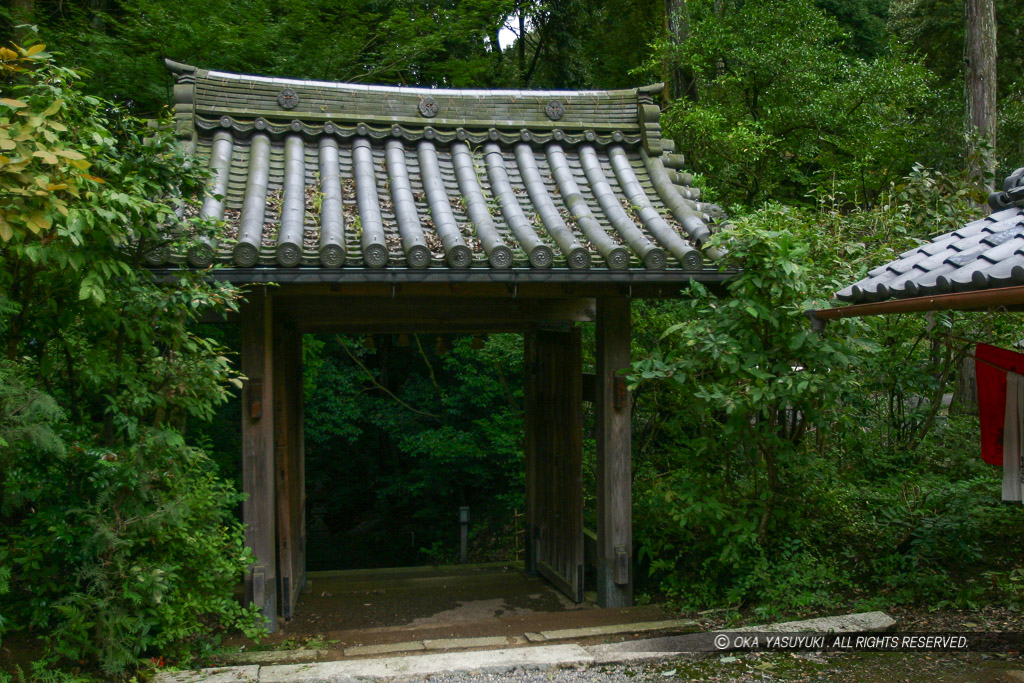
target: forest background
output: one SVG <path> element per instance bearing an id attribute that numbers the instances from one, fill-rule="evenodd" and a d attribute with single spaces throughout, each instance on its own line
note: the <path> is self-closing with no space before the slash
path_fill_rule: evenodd
<path id="1" fill-rule="evenodd" d="M 1024 13 L 1017 0 L 995 1 L 997 62 L 990 131 L 972 129 L 965 95 L 967 4 L 937 0 L 445 0 L 225 0 L 15 0 L 0 10 L 0 33 L 13 39 L 0 57 L 0 340 L 0 666 L 7 643 L 39 643 L 29 679 L 125 678 L 153 666 L 152 656 L 183 663 L 209 655 L 226 629 L 255 630 L 254 613 L 235 604 L 231 591 L 249 559 L 238 525 L 237 331 L 197 323 L 204 311 L 234 308 L 240 292 L 187 274 L 172 286 L 154 286 L 139 267 L 175 208 L 201 195 L 205 177 L 151 120 L 164 116 L 172 84 L 161 57 L 221 70 L 315 79 L 438 87 L 617 88 L 664 80 L 662 127 L 686 156 L 705 198 L 724 206 L 731 217 L 720 238 L 744 273 L 718 295 L 695 286 L 679 301 L 633 303 L 634 503 L 638 590 L 686 611 L 722 608 L 760 619 L 899 605 L 973 609 L 985 604 L 1022 605 L 1024 572 L 1018 536 L 1024 510 L 999 503 L 999 471 L 981 463 L 969 386 L 968 338 L 1013 348 L 1024 336 L 1020 318 L 1005 314 L 908 315 L 837 323 L 823 336 L 812 333 L 802 312 L 907 248 L 985 214 L 986 187 L 1024 161 Z M 521 550 L 517 514 L 523 507 L 521 337 L 305 337 L 306 429 L 311 569 L 455 561 L 458 507 L 473 510 L 472 560 L 513 561 Z M 588 438 L 584 473 L 592 493 L 594 449 Z M 217 231 L 194 220 L 193 231 Z"/>

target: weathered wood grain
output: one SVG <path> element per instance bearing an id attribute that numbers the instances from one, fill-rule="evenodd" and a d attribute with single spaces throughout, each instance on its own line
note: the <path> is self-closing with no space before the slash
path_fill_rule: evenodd
<path id="1" fill-rule="evenodd" d="M 253 550 L 255 561 L 245 579 L 245 600 L 258 604 L 265 618 L 268 631 L 276 631 L 277 603 L 277 577 L 275 540 L 274 429 L 272 356 L 273 348 L 272 324 L 273 318 L 273 302 L 264 287 L 255 287 L 247 296 L 241 307 L 241 369 L 246 378 L 243 388 L 242 433 L 242 467 L 243 491 L 249 496 L 243 503 L 243 518 L 246 544 Z"/>
<path id="2" fill-rule="evenodd" d="M 597 301 L 595 416 L 597 447 L 597 530 L 598 537 L 597 580 L 598 604 L 603 607 L 619 607 L 632 605 L 632 519 L 631 496 L 631 404 L 628 396 L 617 406 L 615 398 L 617 378 L 621 380 L 620 371 L 629 367 L 631 324 L 629 299 L 623 298 L 602 298 Z"/>
<path id="3" fill-rule="evenodd" d="M 530 334 L 527 359 L 528 389 L 528 406 L 527 511 L 530 569 L 540 573 L 575 602 L 583 601 L 583 572 L 582 401 L 581 344 L 579 329 L 572 328 L 567 331 L 538 330 Z"/>

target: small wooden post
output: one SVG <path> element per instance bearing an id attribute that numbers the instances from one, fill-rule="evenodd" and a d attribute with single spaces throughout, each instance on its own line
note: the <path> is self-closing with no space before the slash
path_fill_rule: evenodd
<path id="1" fill-rule="evenodd" d="M 631 462 L 631 406 L 624 379 L 618 372 L 629 366 L 631 333 L 630 302 L 624 298 L 600 298 L 597 303 L 595 415 L 597 450 L 597 582 L 598 604 L 602 607 L 631 606 L 633 597 L 632 555 Z"/>
<path id="2" fill-rule="evenodd" d="M 249 496 L 243 503 L 243 518 L 246 542 L 255 555 L 255 562 L 245 579 L 245 600 L 257 604 L 265 618 L 267 630 L 276 632 L 277 602 L 277 581 L 275 533 L 273 370 L 272 300 L 264 287 L 255 287 L 247 296 L 241 307 L 241 370 L 247 378 L 243 387 L 242 426 L 242 465 L 243 491 Z"/>

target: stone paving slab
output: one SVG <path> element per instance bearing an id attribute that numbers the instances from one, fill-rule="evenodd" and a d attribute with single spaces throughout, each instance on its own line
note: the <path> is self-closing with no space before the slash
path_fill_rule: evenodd
<path id="1" fill-rule="evenodd" d="M 423 641 L 423 646 L 428 650 L 440 650 L 465 649 L 483 647 L 505 647 L 510 644 L 508 638 L 504 636 L 491 636 L 487 637 L 450 638 L 444 639 L 429 639 Z"/>
<path id="2" fill-rule="evenodd" d="M 884 631 L 891 629 L 897 624 L 896 620 L 881 611 L 869 612 L 818 618 L 806 620 L 785 622 L 759 626 L 745 627 L 724 630 L 726 632 L 799 632 L 850 633 Z"/>
<path id="3" fill-rule="evenodd" d="M 417 651 L 426 649 L 422 641 L 407 641 L 406 642 L 382 644 L 370 645 L 363 645 L 348 647 L 343 650 L 346 657 L 354 656 L 377 655 Z"/>
<path id="4" fill-rule="evenodd" d="M 424 654 L 353 660 L 256 666 L 222 667 L 195 672 L 165 673 L 155 677 L 155 683 L 235 683 L 239 682 L 272 683 L 352 683 L 404 677 L 420 678 L 445 673 L 477 673 L 504 674 L 516 671 L 545 671 L 551 669 L 663 659 L 688 652 L 700 657 L 715 652 L 706 645 L 716 634 L 727 633 L 815 632 L 820 633 L 864 633 L 890 630 L 897 622 L 883 612 L 863 613 L 758 626 L 750 626 L 707 633 L 692 633 L 585 647 L 576 644 L 538 645 L 525 647 Z M 492 640 L 507 643 L 507 638 L 438 639 L 435 643 L 458 647 L 482 646 L 477 641 Z M 421 640 L 375 647 L 427 647 Z M 692 643 L 702 642 L 702 649 L 693 649 Z M 594 629 L 573 629 L 578 632 L 590 631 Z"/>
<path id="5" fill-rule="evenodd" d="M 544 631 L 534 634 L 526 634 L 527 639 L 533 642 L 542 642 L 546 640 L 559 640 L 631 633 L 677 629 L 691 628 L 697 625 L 694 620 L 665 620 L 661 621 L 618 624 L 579 628 Z M 541 637 L 534 641 L 537 636 Z"/>
<path id="6" fill-rule="evenodd" d="M 260 680 L 260 666 L 256 665 L 206 668 L 199 671 L 172 672 L 159 674 L 154 678 L 157 683 L 254 683 Z"/>
<path id="7" fill-rule="evenodd" d="M 324 650 L 302 649 L 294 650 L 269 650 L 253 651 L 234 653 L 222 660 L 236 665 L 252 664 L 259 665 L 292 662 L 310 662 L 322 658 L 325 654 Z"/>
<path id="8" fill-rule="evenodd" d="M 474 672 L 496 674 L 518 671 L 545 671 L 552 668 L 564 668 L 591 664 L 595 660 L 585 649 L 577 645 L 559 645 L 451 653 L 442 653 L 364 660 L 357 660 L 299 665 L 263 666 L 259 672 L 258 683 L 348 683 L 356 681 L 384 679 L 402 676 L 419 677 L 454 672 Z M 161 679 L 158 683 L 170 683 Z"/>
<path id="9" fill-rule="evenodd" d="M 617 643 L 591 646 L 586 649 L 594 656 L 596 663 L 607 664 L 661 659 L 676 656 L 684 652 L 693 652 L 692 646 L 699 640 L 702 647 L 710 647 L 709 637 L 719 633 L 762 633 L 785 632 L 844 633 L 862 633 L 888 631 L 896 625 L 896 620 L 882 612 L 870 612 L 754 626 L 746 626 L 733 629 L 725 629 L 709 633 L 696 633 L 647 639 L 625 641 Z M 697 655 L 712 653 L 710 648 Z"/>

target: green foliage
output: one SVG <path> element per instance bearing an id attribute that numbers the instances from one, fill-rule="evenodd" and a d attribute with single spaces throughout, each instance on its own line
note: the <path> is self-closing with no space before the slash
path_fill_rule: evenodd
<path id="1" fill-rule="evenodd" d="M 747 269 L 717 294 L 698 288 L 692 301 L 644 305 L 635 342 L 657 349 L 633 365 L 638 420 L 636 456 L 636 535 L 654 579 L 683 606 L 749 605 L 760 619 L 815 612 L 843 602 L 876 607 L 920 602 L 951 607 L 969 607 L 983 600 L 1016 600 L 1015 583 L 1003 576 L 988 585 L 978 578 L 978 566 L 1014 567 L 1022 558 L 1008 539 L 1024 511 L 999 504 L 999 472 L 977 458 L 977 418 L 949 416 L 942 405 L 964 344 L 948 336 L 978 338 L 1010 347 L 1022 335 L 1020 316 L 989 314 L 875 317 L 829 327 L 824 338 L 811 332 L 802 311 L 823 306 L 828 295 L 936 231 L 953 229 L 976 217 L 975 190 L 966 180 L 919 168 L 883 195 L 878 207 L 843 213 L 827 202 L 814 210 L 770 205 L 742 219 L 729 234 L 730 261 Z M 654 330 L 666 330 L 658 342 Z"/>
<path id="2" fill-rule="evenodd" d="M 457 511 L 461 505 L 472 507 L 473 560 L 507 559 L 512 511 L 523 506 L 522 421 L 522 340 L 514 335 L 489 335 L 486 340 L 460 336 L 375 335 L 373 348 L 367 348 L 366 339 L 347 336 L 305 337 L 307 496 L 311 528 L 310 563 L 314 568 L 333 569 L 365 564 L 391 566 L 455 558 L 458 538 Z"/>
<path id="3" fill-rule="evenodd" d="M 217 4 L 160 0 L 144 0 L 140 2 L 67 3 L 61 12 L 39 17 L 42 35 L 65 47 L 77 66 L 93 73 L 95 92 L 134 111 L 155 112 L 166 102 L 168 77 L 161 62 L 162 56 L 208 68 L 301 78 L 446 87 L 479 87 L 498 84 L 500 58 L 492 48 L 498 32 L 516 5 L 511 1 L 455 0 L 443 3 L 396 0 L 341 2 L 312 1 L 284 5 L 268 0 L 234 0 Z"/>
<path id="4" fill-rule="evenodd" d="M 758 570 L 753 560 L 794 525 L 815 458 L 804 442 L 807 434 L 826 423 L 825 409 L 842 395 L 854 348 L 839 335 L 822 337 L 811 331 L 804 315 L 811 297 L 806 262 L 807 246 L 784 228 L 792 219 L 786 208 L 770 207 L 751 219 L 742 221 L 728 233 L 731 261 L 745 270 L 726 285 L 726 296 L 717 295 L 698 284 L 691 285 L 691 299 L 684 307 L 685 320 L 666 329 L 661 350 L 634 364 L 633 385 L 658 379 L 671 380 L 674 389 L 689 397 L 689 408 L 673 426 L 680 451 L 667 475 L 653 478 L 646 502 L 673 522 L 655 531 L 645 551 L 656 557 L 652 564 L 654 570 L 680 569 L 680 562 L 690 562 L 690 570 L 717 582 L 731 576 L 731 601 L 748 598 L 746 585 Z M 693 546 L 702 546 L 706 552 L 691 555 Z"/>
<path id="5" fill-rule="evenodd" d="M 106 438 L 135 435 L 141 423 L 183 424 L 186 417 L 209 418 L 212 405 L 225 399 L 229 361 L 212 342 L 194 334 L 191 327 L 203 310 L 233 308 L 237 294 L 233 287 L 205 281 L 202 273 L 184 273 L 168 286 L 157 286 L 143 267 L 148 254 L 211 232 L 215 227 L 193 219 L 179 221 L 176 212 L 202 196 L 205 178 L 188 160 L 168 129 L 154 129 L 95 98 L 81 93 L 76 72 L 53 64 L 46 52 L 29 49 L 32 55 L 18 71 L 4 74 L 6 91 L 19 99 L 0 102 L 0 126 L 19 139 L 10 157 L 0 158 L 6 229 L 0 260 L 0 322 L 7 359 L 30 357 L 37 375 L 77 424 L 102 420 Z"/>
<path id="6" fill-rule="evenodd" d="M 689 159 L 691 167 L 712 179 L 731 199 L 755 205 L 770 196 L 778 201 L 799 202 L 814 186 L 834 187 L 852 199 L 872 202 L 890 182 L 908 172 L 912 163 L 926 154 L 933 133 L 928 113 L 933 106 L 932 75 L 918 63 L 894 50 L 869 62 L 849 55 L 842 49 L 846 36 L 836 21 L 809 0 L 773 0 L 769 2 L 716 2 L 701 0 L 689 3 L 690 37 L 683 45 L 661 44 L 661 52 L 696 75 L 700 96 L 696 99 L 677 99 L 667 110 L 662 123 Z"/>
<path id="7" fill-rule="evenodd" d="M 142 266 L 151 252 L 215 231 L 218 226 L 176 217 L 187 204 L 201 198 L 206 179 L 164 128 L 149 127 L 105 102 L 82 93 L 77 72 L 55 64 L 41 45 L 0 52 L 4 99 L 0 100 L 0 241 L 0 470 L 0 587 L 5 593 L 0 614 L 0 634 L 26 644 L 37 638 L 44 642 L 46 658 L 31 665 L 33 680 L 82 680 L 91 672 L 101 672 L 103 680 L 125 680 L 148 654 L 183 662 L 210 651 L 223 631 L 240 628 L 255 635 L 255 609 L 238 605 L 232 590 L 251 559 L 233 515 L 240 496 L 216 477 L 206 455 L 186 444 L 176 431 L 189 419 L 209 418 L 237 379 L 218 344 L 196 333 L 195 322 L 205 311 L 233 309 L 237 291 L 205 280 L 202 273 L 185 273 L 172 282 L 157 284 Z M 69 661 L 84 673 L 72 676 L 61 667 Z"/>
<path id="8" fill-rule="evenodd" d="M 93 661 L 109 677 L 132 670 L 143 656 L 157 655 L 177 660 L 207 654 L 219 642 L 215 632 L 239 627 L 253 636 L 258 632 L 256 607 L 242 608 L 231 593 L 252 558 L 242 542 L 242 530 L 232 513 L 241 496 L 217 478 L 205 454 L 189 447 L 175 433 L 153 431 L 141 435 L 133 445 L 115 450 L 84 448 L 76 443 L 64 453 L 46 453 L 24 448 L 7 472 L 5 516 L 10 526 L 0 546 L 0 558 L 11 571 L 11 587 L 17 598 L 9 602 L 13 624 L 42 631 L 52 655 L 76 661 Z"/>

